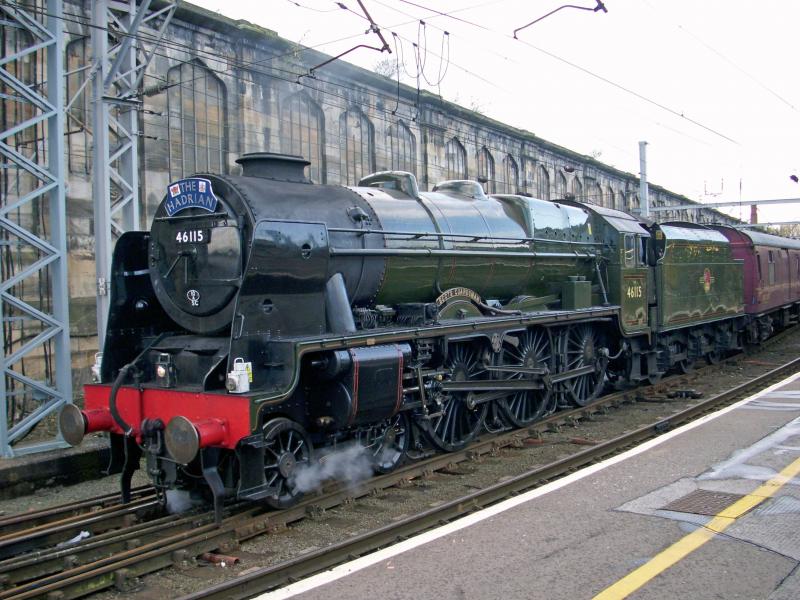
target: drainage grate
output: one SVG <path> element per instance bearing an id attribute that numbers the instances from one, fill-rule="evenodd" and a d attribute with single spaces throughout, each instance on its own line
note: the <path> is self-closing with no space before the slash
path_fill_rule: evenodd
<path id="1" fill-rule="evenodd" d="M 661 509 L 666 510 L 712 516 L 718 513 L 731 505 L 743 497 L 744 495 L 699 489 L 671 502 Z"/>

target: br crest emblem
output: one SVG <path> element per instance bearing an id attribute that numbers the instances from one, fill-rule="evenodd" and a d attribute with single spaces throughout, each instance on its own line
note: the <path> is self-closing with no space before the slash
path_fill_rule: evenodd
<path id="1" fill-rule="evenodd" d="M 709 293 L 712 285 L 715 281 L 715 277 L 711 273 L 710 268 L 705 268 L 702 276 L 699 281 L 703 288 L 705 293 Z"/>
<path id="2" fill-rule="evenodd" d="M 196 289 L 191 289 L 186 292 L 186 296 L 189 301 L 191 306 L 199 306 L 200 294 Z"/>

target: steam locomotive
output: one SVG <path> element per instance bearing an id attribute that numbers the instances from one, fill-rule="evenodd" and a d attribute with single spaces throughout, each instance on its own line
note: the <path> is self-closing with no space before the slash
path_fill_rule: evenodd
<path id="1" fill-rule="evenodd" d="M 258 153 L 241 156 L 242 176 L 202 174 L 171 183 L 148 232 L 128 232 L 118 240 L 112 261 L 111 307 L 97 383 L 85 386 L 85 408 L 68 405 L 59 416 L 63 437 L 78 445 L 87 432 L 110 431 L 112 470 L 121 470 L 123 498 L 130 498 L 131 477 L 144 456 L 150 478 L 158 489 L 200 489 L 211 493 L 219 520 L 224 498 L 234 497 L 286 508 L 300 498 L 295 475 L 315 460 L 315 453 L 346 443 L 360 443 L 377 471 L 390 471 L 403 460 L 411 444 L 426 443 L 446 452 L 462 448 L 485 426 L 522 427 L 565 405 L 587 405 L 607 386 L 654 381 L 671 369 L 689 370 L 697 359 L 718 360 L 723 353 L 766 338 L 773 329 L 797 320 L 800 309 L 800 243 L 776 237 L 685 223 L 650 225 L 616 210 L 569 201 L 549 202 L 519 195 L 486 195 L 476 181 L 446 181 L 423 193 L 410 172 L 381 172 L 366 177 L 355 187 L 315 185 L 304 176 L 308 162 L 297 156 Z"/>

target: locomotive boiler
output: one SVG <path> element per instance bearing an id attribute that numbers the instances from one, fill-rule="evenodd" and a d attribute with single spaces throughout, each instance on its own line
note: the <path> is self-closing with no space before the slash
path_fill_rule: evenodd
<path id="1" fill-rule="evenodd" d="M 476 181 L 448 181 L 421 193 L 412 173 L 377 172 L 351 187 L 312 184 L 303 174 L 308 162 L 299 157 L 261 153 L 241 156 L 242 176 L 199 174 L 170 184 L 147 232 L 128 232 L 117 242 L 112 263 L 111 306 L 98 383 L 86 385 L 84 409 L 69 404 L 60 416 L 64 439 L 77 445 L 88 431 L 109 431 L 113 470 L 122 471 L 123 497 L 129 497 L 131 476 L 144 457 L 149 475 L 157 489 L 195 489 L 212 496 L 219 519 L 224 498 L 233 497 L 284 507 L 298 500 L 297 474 L 330 449 L 346 443 L 360 443 L 378 471 L 389 471 L 402 461 L 411 444 L 449 451 L 465 446 L 484 427 L 521 427 L 564 405 L 589 404 L 607 383 L 640 382 L 707 354 L 738 347 L 736 318 L 742 318 L 741 263 L 732 259 L 719 233 L 683 225 L 648 228 L 626 213 L 569 201 L 547 202 L 520 195 L 486 195 Z M 696 289 L 695 306 L 683 306 L 675 291 L 688 273 Z M 669 314 L 660 312 L 658 294 L 670 295 Z"/>

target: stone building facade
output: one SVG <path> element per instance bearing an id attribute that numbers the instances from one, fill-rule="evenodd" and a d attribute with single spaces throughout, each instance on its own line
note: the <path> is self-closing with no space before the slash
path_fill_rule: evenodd
<path id="1" fill-rule="evenodd" d="M 147 226 L 169 182 L 198 171 L 237 173 L 236 158 L 249 151 L 269 151 L 299 154 L 311 161 L 310 176 L 317 183 L 353 185 L 364 175 L 379 170 L 397 169 L 414 172 L 423 191 L 444 179 L 478 179 L 489 193 L 524 193 L 551 200 L 567 197 L 635 212 L 639 205 L 637 177 L 482 115 L 342 61 L 333 62 L 309 77 L 309 69 L 330 57 L 280 38 L 273 32 L 182 3 L 170 24 L 164 43 L 156 51 L 143 83 L 140 110 L 140 207 L 143 226 Z M 67 97 L 76 97 L 69 111 L 67 140 L 69 183 L 68 194 L 71 318 L 78 367 L 86 367 L 96 346 L 94 232 L 91 181 L 91 85 L 78 95 L 92 60 L 90 37 L 91 0 L 64 2 L 69 13 L 77 16 L 67 22 Z M 661 220 L 679 219 L 733 221 L 717 211 L 671 212 L 659 214 Z M 657 186 L 649 187 L 652 206 L 682 205 L 691 201 Z"/>

